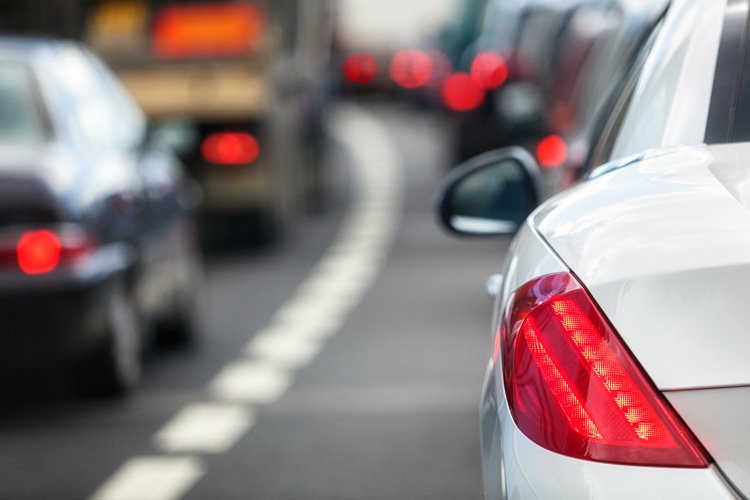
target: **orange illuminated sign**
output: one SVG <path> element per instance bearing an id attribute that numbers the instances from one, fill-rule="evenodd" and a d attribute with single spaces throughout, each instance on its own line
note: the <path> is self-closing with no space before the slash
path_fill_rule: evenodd
<path id="1" fill-rule="evenodd" d="M 156 16 L 154 22 L 152 41 L 154 51 L 160 56 L 173 58 L 197 56 L 223 56 L 244 54 L 258 46 L 263 35 L 265 20 L 262 12 L 257 6 L 243 3 L 219 3 L 217 4 L 194 4 L 169 6 L 161 10 Z"/>

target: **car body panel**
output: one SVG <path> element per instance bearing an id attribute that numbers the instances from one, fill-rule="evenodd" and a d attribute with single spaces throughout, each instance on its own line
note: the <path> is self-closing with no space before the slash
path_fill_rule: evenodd
<path id="1" fill-rule="evenodd" d="M 750 371 L 746 355 L 750 347 L 750 339 L 739 325 L 750 325 L 750 313 L 745 298 L 750 272 L 750 213 L 748 209 L 750 176 L 743 160 L 750 152 L 750 144 L 689 148 L 646 159 L 583 184 L 551 200 L 532 215 L 535 225 L 551 246 L 587 287 L 606 315 L 657 386 L 662 390 L 750 384 Z"/>
<path id="2" fill-rule="evenodd" d="M 727 499 L 737 499 L 714 466 L 704 469 L 690 469 L 625 466 L 577 460 L 550 452 L 530 441 L 518 430 L 506 406 L 499 409 L 499 415 L 502 437 L 505 442 L 503 448 L 503 464 L 506 480 L 504 496 L 499 492 L 486 492 L 486 498 L 506 498 L 510 500 L 567 498 L 572 499 L 596 499 L 600 498 L 629 500 L 639 498 L 678 499 L 682 500 Z"/>
<path id="3" fill-rule="evenodd" d="M 556 272 L 564 272 L 568 269 L 554 253 L 550 252 L 544 241 L 535 230 L 532 225 L 527 222 L 518 232 L 509 250 L 504 277 L 502 292 L 498 298 L 502 304 L 512 292 L 526 282 L 535 277 Z"/>
<path id="4" fill-rule="evenodd" d="M 701 441 L 726 476 L 737 489 L 747 496 L 750 492 L 750 435 L 747 431 L 748 419 L 750 412 L 750 387 L 733 387 L 704 390 L 676 391 L 664 394 L 694 433 L 701 437 Z"/>

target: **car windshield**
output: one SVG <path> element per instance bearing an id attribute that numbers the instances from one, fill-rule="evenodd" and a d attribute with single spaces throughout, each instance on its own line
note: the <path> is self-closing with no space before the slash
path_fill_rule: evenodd
<path id="1" fill-rule="evenodd" d="M 0 61 L 0 144 L 6 145 L 20 143 L 37 143 L 42 141 L 44 137 L 44 132 L 34 95 L 32 79 L 29 69 L 23 64 L 10 61 Z"/>

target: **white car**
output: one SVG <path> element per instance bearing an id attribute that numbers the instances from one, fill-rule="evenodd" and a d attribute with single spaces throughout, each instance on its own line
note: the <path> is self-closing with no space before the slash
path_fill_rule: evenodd
<path id="1" fill-rule="evenodd" d="M 508 254 L 503 281 L 497 292 L 496 317 L 481 406 L 483 476 L 486 498 L 607 499 L 675 498 L 686 499 L 747 498 L 750 494 L 750 141 L 750 59 L 748 47 L 748 0 L 675 0 L 644 49 L 644 55 L 599 142 L 593 163 L 605 165 L 594 170 L 587 181 L 549 200 L 525 218 L 542 198 L 535 160 L 521 149 L 500 150 L 475 159 L 456 171 L 440 194 L 438 206 L 443 223 L 454 232 L 469 234 L 517 234 Z"/>

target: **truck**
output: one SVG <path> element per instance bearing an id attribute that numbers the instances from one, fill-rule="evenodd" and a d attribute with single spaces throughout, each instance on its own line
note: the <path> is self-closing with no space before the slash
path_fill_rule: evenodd
<path id="1" fill-rule="evenodd" d="M 155 134 L 173 146 L 203 191 L 203 230 L 208 240 L 220 239 L 270 241 L 292 226 L 297 216 L 309 206 L 320 202 L 325 190 L 325 166 L 322 160 L 327 72 L 333 26 L 333 0 L 0 0 L 0 31 L 40 34 L 77 39 L 87 44 L 109 64 L 150 119 Z"/>

